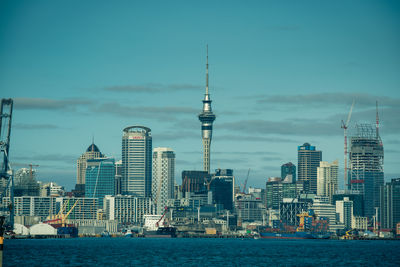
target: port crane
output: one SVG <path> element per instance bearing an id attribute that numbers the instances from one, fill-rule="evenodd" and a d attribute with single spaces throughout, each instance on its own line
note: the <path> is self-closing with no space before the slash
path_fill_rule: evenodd
<path id="1" fill-rule="evenodd" d="M 156 227 L 157 227 L 161 226 L 159 225 L 160 223 L 163 219 L 168 211 L 168 207 L 166 205 L 164 208 L 164 211 L 161 217 L 156 223 Z"/>
<path id="2" fill-rule="evenodd" d="M 348 115 L 346 122 L 345 123 L 342 119 L 342 123 L 341 128 L 344 129 L 344 184 L 346 188 L 348 185 L 348 176 L 347 178 L 348 172 L 347 157 L 348 153 L 347 138 L 347 131 L 350 121 L 352 113 L 353 108 L 355 103 L 354 99 L 353 102 L 349 112 Z"/>
<path id="3" fill-rule="evenodd" d="M 4 190 L 0 196 L 0 202 L 4 196 L 9 192 L 10 201 L 10 205 L 7 207 L 2 206 L 2 215 L 4 224 L 3 227 L 9 228 L 13 228 L 14 222 L 14 191 L 13 187 L 14 185 L 13 172 L 9 160 L 9 153 L 12 119 L 13 103 L 13 99 L 2 99 L 0 109 L 0 158 L 0 179 L 5 180 L 6 186 Z M 5 218 L 6 214 L 9 215 L 9 219 L 7 223 Z"/>

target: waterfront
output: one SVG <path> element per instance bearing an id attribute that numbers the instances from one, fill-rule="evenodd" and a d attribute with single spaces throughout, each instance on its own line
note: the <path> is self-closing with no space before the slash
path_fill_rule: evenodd
<path id="1" fill-rule="evenodd" d="M 265 266 L 270 265 L 291 266 L 318 265 L 343 266 L 347 265 L 356 266 L 397 266 L 400 262 L 400 241 L 368 240 L 291 240 L 215 239 L 200 239 L 180 238 L 176 239 L 110 238 L 76 238 L 74 239 L 41 239 L 19 240 L 6 240 L 3 258 L 3 266 L 129 266 L 165 266 L 180 265 L 191 266 Z"/>

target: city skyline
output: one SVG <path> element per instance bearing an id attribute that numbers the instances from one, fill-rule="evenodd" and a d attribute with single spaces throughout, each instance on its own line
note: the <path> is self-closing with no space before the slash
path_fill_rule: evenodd
<path id="1" fill-rule="evenodd" d="M 100 1 L 83 3 L 71 2 L 68 7 L 48 1 L 20 4 L 4 0 L 0 5 L 0 82 L 1 98 L 14 98 L 13 127 L 11 133 L 10 159 L 14 170 L 37 163 L 37 180 L 54 181 L 70 190 L 76 183 L 76 161 L 89 145 L 94 134 L 94 142 L 104 154 L 117 160 L 121 159 L 121 132 L 127 125 L 142 125 L 152 129 L 153 147 L 171 147 L 176 153 L 175 179 L 179 184 L 182 170 L 203 170 L 202 142 L 198 118 L 204 93 L 205 62 L 204 51 L 207 43 L 210 48 L 210 89 L 214 112 L 219 116 L 214 124 L 211 157 L 211 172 L 218 168 L 233 169 L 239 184 L 243 182 L 250 167 L 249 185 L 263 188 L 268 177 L 280 175 L 281 164 L 289 162 L 297 163 L 297 147 L 307 142 L 318 147 L 324 153 L 323 161 L 339 160 L 339 187 L 343 188 L 343 132 L 340 122 L 346 118 L 354 98 L 355 104 L 349 130 L 350 137 L 356 121 L 375 124 L 375 101 L 378 100 L 381 123 L 380 133 L 385 149 L 385 182 L 400 176 L 398 167 L 400 130 L 400 86 L 399 20 L 400 5 L 395 2 L 338 2 L 321 4 L 316 1 L 286 4 L 255 2 L 251 5 L 239 2 L 221 3 L 160 3 L 155 5 L 121 2 L 118 6 Z"/>

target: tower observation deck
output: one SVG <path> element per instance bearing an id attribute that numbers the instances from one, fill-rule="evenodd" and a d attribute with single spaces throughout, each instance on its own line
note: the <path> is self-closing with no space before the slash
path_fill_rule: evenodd
<path id="1" fill-rule="evenodd" d="M 210 98 L 209 91 L 208 83 L 209 79 L 208 66 L 208 45 L 207 50 L 206 73 L 206 91 L 205 96 L 203 102 L 203 109 L 201 113 L 200 113 L 198 117 L 201 123 L 202 138 L 203 144 L 203 170 L 209 173 L 210 171 L 210 149 L 212 137 L 212 125 L 216 117 L 212 112 L 211 103 L 212 102 Z"/>

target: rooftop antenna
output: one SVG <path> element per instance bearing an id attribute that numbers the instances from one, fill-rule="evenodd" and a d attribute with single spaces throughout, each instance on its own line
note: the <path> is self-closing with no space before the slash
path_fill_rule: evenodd
<path id="1" fill-rule="evenodd" d="M 210 94 L 209 93 L 209 76 L 208 65 L 209 67 L 208 60 L 208 45 L 207 43 L 206 48 L 207 52 L 206 53 L 207 57 L 206 55 L 206 95 Z"/>

